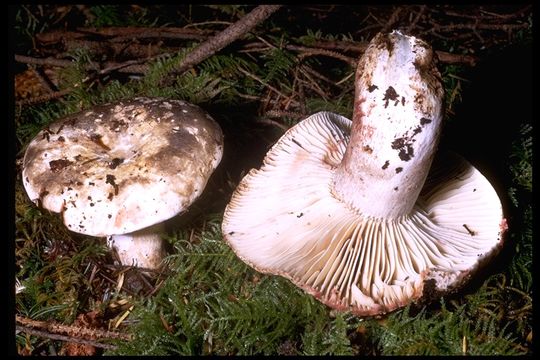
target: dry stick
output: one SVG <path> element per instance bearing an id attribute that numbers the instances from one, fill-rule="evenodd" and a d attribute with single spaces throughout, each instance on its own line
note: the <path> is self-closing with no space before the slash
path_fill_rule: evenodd
<path id="1" fill-rule="evenodd" d="M 275 126 L 279 128 L 284 131 L 286 131 L 290 128 L 289 127 L 273 120 L 268 119 L 264 118 L 262 118 L 256 121 L 256 122 L 269 125 Z"/>
<path id="2" fill-rule="evenodd" d="M 245 75 L 251 78 L 260 83 L 272 91 L 276 93 L 284 98 L 287 98 L 287 96 L 280 91 L 274 87 L 268 84 L 261 79 L 255 75 L 239 67 L 238 70 Z"/>
<path id="3" fill-rule="evenodd" d="M 336 58 L 348 63 L 349 65 L 354 66 L 356 65 L 356 60 L 349 57 L 336 52 L 324 49 L 318 49 L 292 45 L 288 45 L 284 47 L 289 50 L 294 50 L 303 52 L 299 57 L 301 58 L 309 56 L 318 55 L 323 55 Z"/>
<path id="4" fill-rule="evenodd" d="M 301 68 L 310 74 L 334 86 L 339 87 L 333 80 L 329 79 L 323 75 L 316 71 L 310 67 L 306 65 L 301 65 Z"/>
<path id="5" fill-rule="evenodd" d="M 407 28 L 406 32 L 410 33 L 414 28 L 420 19 L 421 17 L 425 12 L 427 6 L 425 5 L 421 5 L 419 10 L 416 16 L 411 23 Z"/>
<path id="6" fill-rule="evenodd" d="M 70 92 L 74 90 L 70 88 L 71 89 L 66 89 L 39 96 L 36 96 L 28 99 L 22 100 L 17 100 L 16 103 L 17 106 L 22 106 L 31 105 L 35 104 L 49 101 L 55 99 L 60 98 L 70 93 Z"/>
<path id="7" fill-rule="evenodd" d="M 382 32 L 386 32 L 388 31 L 399 21 L 399 17 L 400 13 L 403 9 L 403 8 L 404 7 L 398 6 L 393 12 L 390 17 L 386 24 L 384 25 L 380 31 Z"/>
<path id="8" fill-rule="evenodd" d="M 506 19 L 521 16 L 521 14 L 525 12 L 530 10 L 533 6 L 530 4 L 521 9 L 514 13 L 510 14 L 499 14 L 485 10 L 480 10 L 480 12 L 485 14 L 490 15 L 496 18 L 501 18 Z"/>
<path id="9" fill-rule="evenodd" d="M 529 23 L 517 24 L 486 24 L 468 23 L 466 24 L 456 24 L 444 25 L 434 24 L 428 32 L 445 31 L 449 31 L 466 29 L 473 30 L 498 30 L 505 31 L 514 30 L 525 29 L 529 27 Z"/>
<path id="10" fill-rule="evenodd" d="M 69 60 L 65 60 L 50 58 L 37 58 L 21 55 L 15 54 L 15 61 L 22 63 L 28 64 L 41 65 L 45 65 L 61 67 L 67 67 L 73 64 L 73 62 Z"/>
<path id="11" fill-rule="evenodd" d="M 319 41 L 314 45 L 322 48 L 331 49 L 335 49 L 345 51 L 351 51 L 359 53 L 363 53 L 367 47 L 368 43 L 366 42 L 337 41 L 336 41 Z M 471 66 L 474 66 L 478 60 L 478 58 L 474 56 L 468 55 L 455 54 L 443 51 L 436 50 L 435 52 L 439 58 L 440 62 L 453 64 L 454 63 L 460 63 Z"/>
<path id="12" fill-rule="evenodd" d="M 114 339 L 131 340 L 131 336 L 126 334 L 99 329 L 87 328 L 78 326 L 66 325 L 53 322 L 40 321 L 34 320 L 17 315 L 16 316 L 16 322 L 28 328 L 36 328 L 48 331 L 48 332 L 57 334 L 61 333 L 78 338 L 83 337 L 89 337 L 101 339 Z"/>
<path id="13" fill-rule="evenodd" d="M 109 27 L 104 29 L 86 28 L 77 28 L 76 31 L 62 31 L 57 30 L 44 33 L 36 34 L 36 38 L 39 43 L 46 45 L 69 42 L 68 41 L 86 38 L 88 35 L 105 37 L 107 39 L 100 39 L 100 41 L 108 40 L 112 42 L 120 42 L 133 39 L 156 38 L 163 38 L 187 40 L 206 40 L 212 31 L 187 29 L 170 27 L 154 29 L 130 27 Z"/>
<path id="14" fill-rule="evenodd" d="M 55 334 L 51 333 L 45 331 L 37 330 L 24 326 L 20 325 L 16 325 L 16 330 L 20 331 L 36 336 L 62 341 L 74 343 L 78 343 L 92 346 L 107 349 L 113 350 L 117 348 L 116 346 L 108 344 L 103 344 L 95 341 L 76 338 L 73 338 L 68 336 Z"/>
<path id="15" fill-rule="evenodd" d="M 265 116 L 273 118 L 277 118 L 288 117 L 293 118 L 297 120 L 307 116 L 306 114 L 298 112 L 287 111 L 279 110 L 270 110 L 265 113 Z M 285 131 L 289 127 L 284 127 Z M 285 125 L 279 124 L 283 126 Z"/>
<path id="16" fill-rule="evenodd" d="M 147 59 L 135 60 L 129 60 L 123 63 L 115 63 L 105 64 L 109 67 L 99 71 L 100 76 L 114 70 L 127 73 L 144 73 L 148 70 L 148 65 L 136 65 L 146 61 L 153 59 L 154 57 Z M 75 63 L 70 60 L 66 60 L 51 58 L 38 58 L 15 54 L 15 61 L 27 64 L 55 66 L 56 67 L 67 67 L 72 65 Z M 84 69 L 89 70 L 96 70 L 96 68 L 90 64 L 84 66 Z M 160 56 L 165 56 L 168 54 L 160 54 L 155 57 L 156 59 Z"/>
<path id="17" fill-rule="evenodd" d="M 258 24 L 266 19 L 273 13 L 279 9 L 282 5 L 260 5 L 242 18 L 219 33 L 202 43 L 187 55 L 174 71 L 177 74 L 182 73 L 191 67 L 203 61 L 215 53 L 220 50 L 251 30 Z"/>
<path id="18" fill-rule="evenodd" d="M 99 29 L 78 29 L 81 31 L 85 31 L 100 35 L 115 36 L 111 40 L 114 42 L 119 42 L 132 39 L 151 38 L 163 38 L 189 40 L 204 40 L 208 38 L 210 31 L 205 31 L 192 29 L 178 28 L 170 28 L 170 27 L 155 29 L 129 27 L 127 28 L 106 28 L 101 30 Z"/>
<path id="19" fill-rule="evenodd" d="M 309 74 L 309 73 L 302 68 L 301 67 L 300 71 L 308 81 L 304 82 L 307 84 L 311 84 L 310 88 L 312 89 L 321 97 L 326 101 L 328 101 L 328 98 L 325 93 L 320 87 L 318 84 L 318 82 L 313 79 Z M 299 79 L 299 82 L 301 83 L 304 81 L 301 79 Z"/>

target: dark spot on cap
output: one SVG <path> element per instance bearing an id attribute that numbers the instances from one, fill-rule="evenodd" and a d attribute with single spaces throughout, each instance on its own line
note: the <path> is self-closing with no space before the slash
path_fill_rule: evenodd
<path id="1" fill-rule="evenodd" d="M 56 132 L 56 134 L 60 133 L 60 131 L 64 128 L 64 124 L 61 124 Z"/>
<path id="2" fill-rule="evenodd" d="M 47 129 L 46 128 L 43 134 L 42 139 L 45 139 L 46 137 L 48 143 L 50 140 L 50 131 Z"/>
<path id="3" fill-rule="evenodd" d="M 402 148 L 405 144 L 405 138 L 398 138 L 394 140 L 391 145 L 392 149 L 398 149 Z"/>
<path id="4" fill-rule="evenodd" d="M 118 195 L 118 186 L 115 182 L 115 176 L 110 174 L 107 174 L 106 177 L 106 183 L 111 185 L 113 186 L 115 191 L 114 194 L 114 195 Z"/>
<path id="5" fill-rule="evenodd" d="M 398 191 L 398 187 L 394 187 L 393 189 L 394 191 Z"/>
<path id="6" fill-rule="evenodd" d="M 423 126 L 432 122 L 432 120 L 427 118 L 421 118 L 420 120 L 420 124 Z"/>
<path id="7" fill-rule="evenodd" d="M 368 90 L 370 93 L 379 88 L 377 87 L 379 86 L 374 85 L 370 85 L 369 87 L 368 85 Z"/>
<path id="8" fill-rule="evenodd" d="M 92 201 L 89 205 L 92 207 L 95 205 Z"/>
<path id="9" fill-rule="evenodd" d="M 232 231 L 228 233 L 228 235 L 232 235 L 236 232 Z"/>
<path id="10" fill-rule="evenodd" d="M 63 136 L 59 136 L 57 140 L 61 142 L 65 142 L 65 138 Z"/>
<path id="11" fill-rule="evenodd" d="M 112 200 L 113 196 L 114 196 L 113 193 L 109 193 L 107 198 L 108 200 Z"/>
<path id="12" fill-rule="evenodd" d="M 56 173 L 62 170 L 66 167 L 73 163 L 72 162 L 68 160 L 62 159 L 58 159 L 60 160 L 54 160 L 49 162 L 49 164 L 50 168 L 53 173 Z"/>
<path id="13" fill-rule="evenodd" d="M 90 140 L 98 145 L 98 146 L 107 151 L 109 151 L 111 150 L 108 146 L 104 144 L 101 138 L 102 138 L 102 135 L 94 133 L 90 135 Z"/>
<path id="14" fill-rule="evenodd" d="M 108 214 L 108 217 L 109 219 L 113 217 L 112 216 L 111 214 Z"/>
<path id="15" fill-rule="evenodd" d="M 388 169 L 389 163 L 389 162 L 387 159 L 382 167 L 382 168 L 384 171 L 387 167 Z"/>
<path id="16" fill-rule="evenodd" d="M 120 158 L 113 158 L 109 164 L 109 168 L 111 169 L 115 169 L 116 167 L 124 162 L 124 159 Z"/>
<path id="17" fill-rule="evenodd" d="M 304 215 L 302 211 L 298 216 L 297 214 L 297 218 L 299 218 L 303 216 Z"/>
<path id="18" fill-rule="evenodd" d="M 405 105 L 405 99 L 403 95 L 401 98 L 402 107 L 403 106 Z"/>
<path id="19" fill-rule="evenodd" d="M 401 172 L 403 169 L 402 167 L 397 167 L 395 170 L 396 174 Z"/>

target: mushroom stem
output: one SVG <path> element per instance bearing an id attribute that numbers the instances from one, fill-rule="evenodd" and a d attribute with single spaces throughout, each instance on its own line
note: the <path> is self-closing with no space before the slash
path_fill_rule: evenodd
<path id="1" fill-rule="evenodd" d="M 119 258 L 122 265 L 134 266 L 142 268 L 153 269 L 158 269 L 166 253 L 164 246 L 164 242 L 161 235 L 165 230 L 163 223 L 159 223 L 148 227 L 128 234 L 112 235 L 108 237 L 107 242 L 110 247 L 117 252 Z"/>
<path id="2" fill-rule="evenodd" d="M 333 179 L 333 194 L 361 214 L 378 218 L 394 219 L 407 214 L 411 211 L 427 177 L 439 139 L 442 118 L 443 90 L 439 74 L 436 68 L 431 48 L 421 40 L 395 31 L 390 34 L 377 34 L 358 64 L 355 81 L 355 98 L 350 142 Z"/>

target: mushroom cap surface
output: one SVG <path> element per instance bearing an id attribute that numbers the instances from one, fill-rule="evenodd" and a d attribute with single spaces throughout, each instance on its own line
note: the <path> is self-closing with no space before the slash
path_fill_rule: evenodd
<path id="1" fill-rule="evenodd" d="M 260 272 L 284 276 L 325 304 L 340 310 L 349 310 L 360 316 L 383 314 L 403 306 L 421 297 L 425 281 L 434 281 L 436 290 L 444 292 L 452 289 L 463 283 L 483 260 L 495 254 L 500 247 L 506 226 L 499 198 L 487 179 L 467 161 L 457 155 L 449 154 L 435 161 L 413 210 L 407 215 L 394 219 L 388 219 L 365 216 L 333 195 L 331 184 L 334 172 L 341 161 L 349 141 L 351 122 L 342 116 L 327 112 L 320 112 L 309 117 L 288 130 L 267 154 L 260 169 L 253 169 L 242 179 L 225 211 L 222 227 L 224 238 L 242 260 Z"/>
<path id="2" fill-rule="evenodd" d="M 184 211 L 202 192 L 210 176 L 221 160 L 223 149 L 223 135 L 219 126 L 207 113 L 197 106 L 178 100 L 143 97 L 111 104 L 99 105 L 56 121 L 38 133 L 28 146 L 23 161 L 23 184 L 30 199 L 48 210 L 62 214 L 65 225 L 72 231 L 94 236 L 103 236 L 129 233 L 166 220 Z"/>

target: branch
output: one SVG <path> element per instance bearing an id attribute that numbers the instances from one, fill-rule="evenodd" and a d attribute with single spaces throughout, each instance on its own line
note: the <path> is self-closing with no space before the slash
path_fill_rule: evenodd
<path id="1" fill-rule="evenodd" d="M 17 106 L 23 106 L 36 104 L 49 101 L 55 99 L 60 98 L 70 93 L 73 89 L 65 89 L 63 90 L 49 93 L 44 95 L 32 97 L 32 98 L 21 100 L 17 100 L 16 103 Z"/>
<path id="2" fill-rule="evenodd" d="M 144 59 L 131 60 L 121 63 L 108 62 L 104 64 L 106 67 L 98 72 L 99 75 L 104 75 L 110 72 L 115 71 L 125 73 L 142 74 L 146 73 L 148 69 L 148 65 L 142 63 L 162 57 L 168 56 L 170 54 L 161 54 Z M 38 58 L 15 54 L 15 61 L 26 64 L 52 66 L 65 68 L 74 64 L 74 62 L 70 60 L 66 60 L 51 58 Z M 95 66 L 89 64 L 84 66 L 84 70 L 96 70 Z"/>
<path id="3" fill-rule="evenodd" d="M 51 333 L 45 331 L 37 330 L 24 326 L 20 325 L 16 325 L 16 330 L 20 331 L 36 336 L 62 341 L 74 343 L 78 343 L 93 346 L 97 348 L 112 349 L 116 349 L 117 347 L 113 345 L 109 344 L 105 344 L 90 340 L 81 339 L 79 338 L 75 338 L 68 336 Z"/>
<path id="4" fill-rule="evenodd" d="M 36 328 L 44 330 L 50 333 L 56 334 L 61 333 L 69 335 L 68 339 L 71 341 L 71 336 L 78 338 L 84 337 L 91 338 L 114 339 L 131 340 L 131 336 L 126 334 L 98 329 L 88 328 L 77 326 L 64 325 L 54 322 L 38 321 L 30 319 L 17 315 L 16 316 L 16 322 L 20 324 L 25 328 Z"/>
<path id="5" fill-rule="evenodd" d="M 336 58 L 345 62 L 352 66 L 355 66 L 357 60 L 341 54 L 336 52 L 325 49 L 321 49 L 311 48 L 300 46 L 290 45 L 286 45 L 285 48 L 289 50 L 298 51 L 304 52 L 298 57 L 302 58 L 314 55 L 322 55 Z"/>
<path id="6" fill-rule="evenodd" d="M 320 48 L 335 50 L 349 51 L 357 53 L 362 53 L 366 50 L 368 43 L 366 42 L 337 41 L 327 41 L 319 40 L 313 45 Z M 478 60 L 478 57 L 469 55 L 455 54 L 443 51 L 437 50 L 435 52 L 439 58 L 440 61 L 444 63 L 460 63 L 471 66 L 474 66 Z"/>
<path id="7" fill-rule="evenodd" d="M 41 65 L 45 65 L 61 67 L 67 67 L 73 64 L 74 62 L 69 60 L 65 60 L 50 58 L 37 58 L 21 55 L 15 54 L 15 61 L 22 63 L 28 64 Z"/>
<path id="8" fill-rule="evenodd" d="M 260 5 L 253 10 L 238 21 L 231 25 L 221 32 L 202 43 L 189 53 L 179 65 L 175 71 L 178 74 L 182 73 L 191 67 L 203 61 L 253 29 L 258 24 L 263 21 L 282 6 L 280 5 Z"/>

